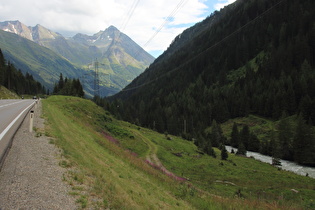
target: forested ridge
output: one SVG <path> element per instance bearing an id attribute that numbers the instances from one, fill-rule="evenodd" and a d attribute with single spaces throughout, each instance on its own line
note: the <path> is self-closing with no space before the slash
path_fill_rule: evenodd
<path id="1" fill-rule="evenodd" d="M 33 95 L 42 94 L 46 94 L 46 88 L 39 82 L 35 80 L 31 74 L 27 73 L 25 75 L 11 63 L 6 61 L 2 52 L 0 48 L 0 85 L 5 87 L 10 90 L 13 91 L 19 95 L 25 95 L 23 94 Z"/>
<path id="2" fill-rule="evenodd" d="M 110 99 L 111 103 L 107 103 L 106 100 L 96 99 L 100 104 L 125 120 L 163 132 L 184 136 L 188 139 L 195 139 L 196 144 L 205 151 L 209 151 L 212 145 L 216 146 L 217 139 L 206 133 L 205 129 L 215 123 L 219 124 L 237 117 L 245 117 L 252 114 L 275 120 L 284 120 L 290 116 L 294 116 L 294 125 L 290 124 L 283 131 L 293 131 L 288 139 L 282 136 L 289 134 L 277 132 L 274 139 L 270 139 L 266 142 L 259 142 L 258 148 L 253 149 L 248 147 L 248 143 L 239 142 L 233 146 L 245 145 L 245 149 L 262 151 L 267 149 L 263 145 L 272 144 L 276 145 L 279 151 L 286 149 L 289 154 L 278 153 L 278 157 L 294 160 L 302 164 L 315 165 L 315 140 L 313 128 L 315 121 L 315 3 L 311 0 L 240 0 L 218 12 L 213 13 L 204 21 L 185 31 L 175 39 L 166 52 L 161 56 L 143 73 L 121 92 Z M 218 142 L 222 144 L 230 143 L 230 137 L 226 137 Z M 303 128 L 306 133 L 303 137 Z"/>

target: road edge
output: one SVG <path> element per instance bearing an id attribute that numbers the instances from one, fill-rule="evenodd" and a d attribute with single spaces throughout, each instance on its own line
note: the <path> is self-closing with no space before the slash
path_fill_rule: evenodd
<path id="1" fill-rule="evenodd" d="M 4 147 L 3 151 L 0 150 L 0 172 L 2 169 L 3 165 L 12 145 L 14 137 L 17 132 L 21 126 L 30 110 L 33 109 L 38 102 L 39 101 L 34 101 L 32 104 L 22 111 L 20 115 L 11 122 L 15 121 L 12 126 L 10 123 L 7 128 L 5 129 L 9 128 L 0 140 L 4 140 L 4 143 L 1 143 L 5 146 Z M 11 125 L 11 127 L 10 128 L 9 126 Z"/>

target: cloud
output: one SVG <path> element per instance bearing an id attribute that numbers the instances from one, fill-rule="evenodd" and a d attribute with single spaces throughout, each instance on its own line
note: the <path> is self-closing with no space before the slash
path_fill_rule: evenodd
<path id="1" fill-rule="evenodd" d="M 216 3 L 214 6 L 215 10 L 219 10 L 218 11 L 222 8 L 223 8 L 228 5 L 236 1 L 237 0 L 220 0 L 218 1 L 223 3 Z"/>
<path id="2" fill-rule="evenodd" d="M 29 26 L 33 26 L 39 24 L 47 28 L 65 35 L 73 35 L 77 33 L 85 33 L 90 35 L 96 33 L 101 30 L 104 30 L 112 24 L 129 36 L 141 46 L 145 44 L 171 13 L 177 8 L 175 16 L 171 18 L 153 40 L 145 46 L 145 50 L 150 51 L 165 50 L 176 36 L 189 26 L 202 20 L 210 14 L 209 9 L 204 0 L 178 0 L 174 1 L 164 0 L 140 0 L 135 8 L 132 16 L 128 16 L 130 9 L 136 0 L 131 1 L 129 0 L 71 0 L 51 0 L 47 1 L 43 0 L 1 0 L 0 5 L 0 21 L 13 20 L 18 20 Z"/>

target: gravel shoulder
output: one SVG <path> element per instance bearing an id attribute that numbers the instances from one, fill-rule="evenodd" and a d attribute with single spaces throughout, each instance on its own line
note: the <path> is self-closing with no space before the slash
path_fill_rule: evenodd
<path id="1" fill-rule="evenodd" d="M 62 179 L 68 170 L 59 166 L 59 162 L 61 159 L 61 151 L 54 145 L 49 143 L 49 138 L 44 135 L 39 135 L 39 133 L 44 133 L 44 119 L 40 118 L 41 114 L 41 102 L 35 110 L 34 127 L 37 129 L 31 133 L 29 131 L 29 116 L 27 116 L 13 139 L 13 143 L 11 148 L 0 172 L 0 210 L 11 209 L 78 209 L 74 196 L 68 195 L 72 188 Z"/>

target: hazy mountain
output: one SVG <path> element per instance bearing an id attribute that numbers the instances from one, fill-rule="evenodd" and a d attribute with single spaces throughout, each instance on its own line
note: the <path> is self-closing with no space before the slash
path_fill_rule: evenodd
<path id="1" fill-rule="evenodd" d="M 94 57 L 98 58 L 101 75 L 104 79 L 102 81 L 106 83 L 111 86 L 117 87 L 120 89 L 124 87 L 147 68 L 154 60 L 152 56 L 142 49 L 142 48 L 126 35 L 113 26 L 111 26 L 104 31 L 100 31 L 92 36 L 82 34 L 78 34 L 68 40 L 70 44 L 71 43 L 77 46 L 79 44 L 91 51 L 89 54 L 95 53 Z M 87 58 L 90 60 L 84 60 L 82 57 L 81 61 L 84 61 L 86 65 L 92 61 L 92 58 Z M 81 65 L 85 65 L 82 62 Z"/>
<path id="2" fill-rule="evenodd" d="M 101 31 L 91 36 L 80 34 L 75 35 L 72 39 L 76 42 L 88 46 L 95 46 L 102 51 L 102 57 L 107 56 L 111 54 L 113 49 L 119 47 L 123 49 L 128 54 L 133 57 L 138 61 L 142 62 L 144 65 L 148 66 L 153 62 L 154 58 L 149 54 L 145 51 L 142 48 L 126 35 L 118 30 L 115 26 L 111 26 L 104 31 Z"/>
<path id="3" fill-rule="evenodd" d="M 93 70 L 94 69 L 93 62 L 97 59 L 99 63 L 99 72 L 101 91 L 101 95 L 111 95 L 122 89 L 124 87 L 147 68 L 155 59 L 143 49 L 126 35 L 122 33 L 116 28 L 112 26 L 105 30 L 97 33 L 92 36 L 82 34 L 78 34 L 71 38 L 66 38 L 61 35 L 50 30 L 40 25 L 36 25 L 35 27 L 29 27 L 18 21 L 6 21 L 4 22 L 0 22 L 0 29 L 9 32 L 14 33 L 52 50 L 65 58 L 73 64 L 81 68 Z M 93 83 L 93 81 L 87 81 L 87 83 Z"/>

